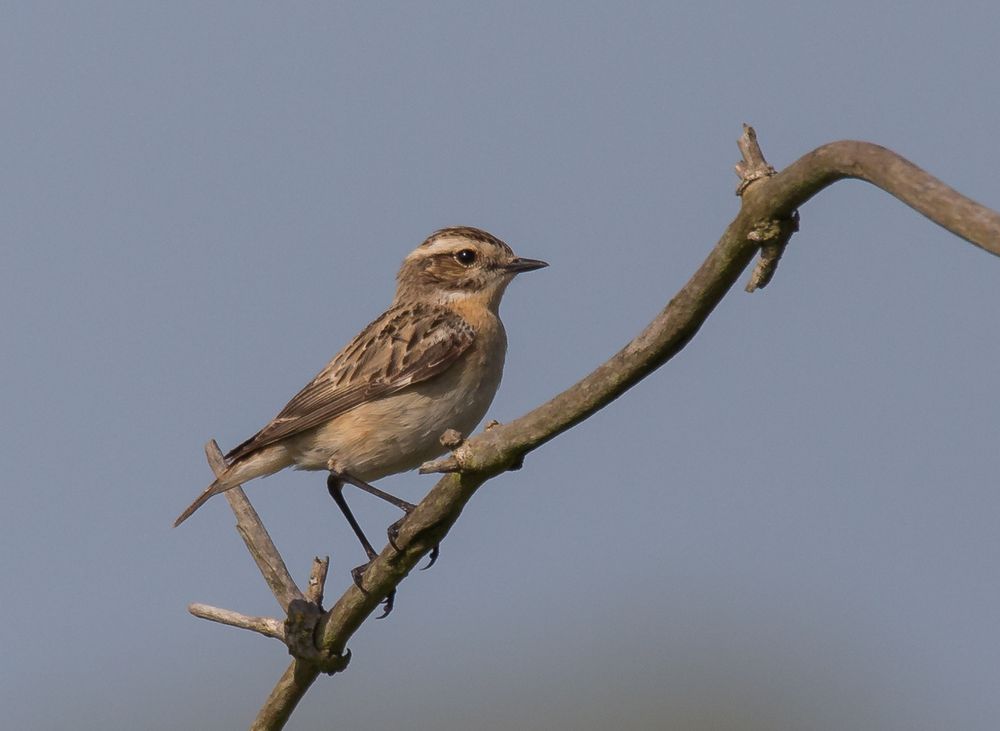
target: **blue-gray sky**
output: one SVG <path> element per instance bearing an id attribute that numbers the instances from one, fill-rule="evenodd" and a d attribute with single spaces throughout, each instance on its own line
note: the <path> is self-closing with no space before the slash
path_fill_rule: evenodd
<path id="1" fill-rule="evenodd" d="M 227 449 L 256 430 L 390 300 L 397 263 L 432 230 L 457 223 L 484 227 L 552 267 L 514 283 L 502 310 L 511 340 L 505 380 L 489 416 L 509 421 L 584 375 L 638 331 L 694 270 L 737 209 L 732 171 L 742 121 L 755 124 L 768 159 L 779 168 L 823 142 L 854 137 L 887 145 L 983 203 L 1000 205 L 996 42 L 1000 13 L 997 3 L 512 3 L 508 4 L 7 3 L 0 26 L 0 240 L 4 508 L 0 514 L 0 702 L 9 728 L 244 728 L 288 660 L 278 643 L 189 617 L 191 600 L 267 615 L 277 611 L 218 498 L 177 531 L 169 523 L 211 477 L 200 448 L 212 436 Z M 773 284 L 761 294 L 732 293 L 681 355 L 618 402 L 528 458 L 524 469 L 487 483 L 443 545 L 439 565 L 404 581 L 391 619 L 367 624 L 354 638 L 351 670 L 315 686 L 288 728 L 415 729 L 993 729 L 1000 714 L 998 407 L 1000 260 L 964 244 L 874 188 L 847 181 L 811 201 Z M 362 555 L 315 473 L 289 473 L 252 483 L 247 490 L 298 578 L 316 553 L 333 556 L 328 594 L 338 596 Z M 362 495 L 352 499 L 373 535 L 397 516 Z M 416 500 L 434 479 L 407 474 L 381 484 Z"/>

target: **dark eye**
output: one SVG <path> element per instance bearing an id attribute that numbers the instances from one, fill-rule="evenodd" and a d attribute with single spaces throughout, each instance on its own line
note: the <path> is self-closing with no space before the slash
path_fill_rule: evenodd
<path id="1" fill-rule="evenodd" d="M 471 249 L 464 249 L 457 252 L 454 257 L 460 264 L 467 267 L 471 265 L 476 261 L 477 255 L 475 251 Z"/>

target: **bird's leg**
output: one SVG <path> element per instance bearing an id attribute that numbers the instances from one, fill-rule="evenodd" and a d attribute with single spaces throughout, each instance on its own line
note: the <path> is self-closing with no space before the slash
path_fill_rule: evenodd
<path id="1" fill-rule="evenodd" d="M 336 472 L 338 479 L 350 484 L 391 504 L 402 510 L 407 514 L 415 509 L 415 505 L 381 490 L 345 472 Z"/>
<path id="2" fill-rule="evenodd" d="M 327 486 L 329 493 L 345 517 L 361 543 L 368 558 L 366 563 L 354 568 L 351 572 L 354 582 L 362 592 L 366 592 L 361 581 L 365 571 L 378 554 L 364 533 L 349 507 L 343 495 L 343 488 L 345 480 L 343 475 L 331 470 L 328 475 Z M 395 595 L 395 589 L 386 596 L 383 602 L 384 607 L 382 615 L 378 618 L 384 618 L 392 611 Z"/>
<path id="3" fill-rule="evenodd" d="M 377 555 L 375 549 L 367 538 L 346 502 L 343 493 L 344 481 L 341 475 L 331 471 L 327 479 L 327 490 L 349 523 L 363 547 L 370 563 Z M 356 582 L 361 589 L 361 583 L 356 576 Z"/>
<path id="4" fill-rule="evenodd" d="M 409 514 L 415 509 L 415 505 L 381 490 L 345 472 L 338 472 L 332 469 L 330 474 L 336 474 L 338 479 L 352 485 L 389 503 L 400 509 L 404 512 L 404 516 L 389 526 L 387 530 L 388 541 L 395 551 L 400 550 L 396 543 L 401 525 Z M 435 545 L 429 555 L 429 562 L 420 570 L 425 570 L 431 567 L 436 561 L 439 555 L 439 546 Z"/>

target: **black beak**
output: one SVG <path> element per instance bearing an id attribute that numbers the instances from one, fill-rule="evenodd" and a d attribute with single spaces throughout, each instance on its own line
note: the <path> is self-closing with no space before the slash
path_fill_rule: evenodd
<path id="1" fill-rule="evenodd" d="M 540 269 L 548 266 L 548 263 L 540 260 L 523 258 L 517 257 L 503 267 L 508 271 L 514 273 L 520 273 Z"/>

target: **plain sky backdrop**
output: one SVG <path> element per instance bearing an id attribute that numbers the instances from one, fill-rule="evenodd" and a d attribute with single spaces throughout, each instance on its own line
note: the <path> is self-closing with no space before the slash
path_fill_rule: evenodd
<path id="1" fill-rule="evenodd" d="M 10 730 L 245 728 L 289 659 L 280 643 L 189 617 L 193 600 L 272 616 L 278 609 L 241 543 L 224 500 L 216 499 L 176 531 L 170 521 L 211 479 L 201 445 L 214 436 L 226 450 L 258 429 L 391 299 L 398 262 L 432 230 L 457 223 L 483 227 L 552 267 L 514 282 L 501 309 L 511 339 L 504 383 L 488 416 L 509 421 L 576 381 L 632 337 L 691 275 L 736 211 L 735 144 L 743 121 L 754 123 L 769 161 L 780 168 L 822 143 L 850 137 L 885 144 L 986 205 L 1000 205 L 998 2 L 518 3 L 4 2 L 0 27 L 0 318 L 3 506 L 0 516 L 0 709 Z M 601 413 L 527 458 L 525 468 L 487 483 L 444 543 L 438 565 L 403 582 L 391 618 L 367 623 L 353 639 L 350 671 L 314 685 L 289 729 L 692 729 L 994 730 L 1000 717 L 1000 394 L 1000 260 L 962 242 L 871 186 L 844 181 L 811 202 L 772 285 L 754 296 L 732 291 L 693 342 L 673 361 Z M 297 578 L 305 578 L 313 554 L 332 555 L 328 596 L 338 597 L 363 556 L 316 473 L 288 473 L 249 484 L 248 491 Z M 350 498 L 374 536 L 398 515 L 360 493 Z M 416 501 L 435 479 L 408 473 L 379 484 Z"/>

